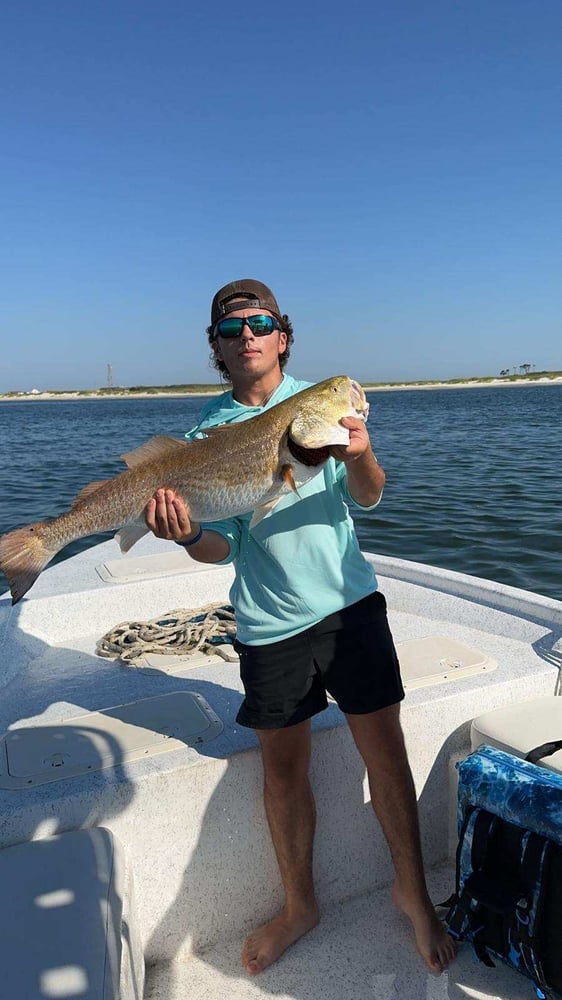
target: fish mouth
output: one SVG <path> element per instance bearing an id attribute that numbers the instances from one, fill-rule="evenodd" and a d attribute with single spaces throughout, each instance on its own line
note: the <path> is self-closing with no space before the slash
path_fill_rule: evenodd
<path id="1" fill-rule="evenodd" d="M 356 416 L 366 422 L 369 414 L 369 404 L 366 398 L 365 393 L 360 384 L 353 380 L 351 380 L 351 404 L 355 411 Z"/>

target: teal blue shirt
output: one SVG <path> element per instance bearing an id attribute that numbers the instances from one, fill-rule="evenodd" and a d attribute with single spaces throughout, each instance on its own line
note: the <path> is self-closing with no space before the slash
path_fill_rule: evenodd
<path id="1" fill-rule="evenodd" d="M 274 509 L 250 531 L 251 513 L 226 520 L 203 523 L 203 528 L 220 533 L 229 543 L 230 553 L 223 563 L 234 562 L 235 579 L 229 595 L 236 612 L 238 640 L 246 644 L 261 645 L 293 636 L 329 615 L 356 602 L 377 589 L 377 581 L 372 567 L 361 553 L 348 507 L 352 506 L 367 512 L 375 507 L 360 507 L 348 493 L 345 464 L 330 458 L 321 472 L 299 489 L 300 500 L 294 493 L 283 496 Z M 200 422 L 185 438 L 192 439 L 207 427 L 246 420 L 311 385 L 286 375 L 265 407 L 243 405 L 235 400 L 230 391 L 211 401 L 203 409 Z"/>

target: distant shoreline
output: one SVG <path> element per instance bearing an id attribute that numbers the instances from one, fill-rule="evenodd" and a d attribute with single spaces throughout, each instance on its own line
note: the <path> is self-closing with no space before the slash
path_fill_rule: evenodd
<path id="1" fill-rule="evenodd" d="M 562 384 L 562 376 L 556 376 L 550 377 L 546 376 L 537 378 L 506 380 L 508 379 L 473 380 L 458 382 L 435 382 L 370 385 L 362 383 L 364 391 L 392 391 L 442 389 L 504 387 L 555 384 Z"/>
<path id="2" fill-rule="evenodd" d="M 151 392 L 79 392 L 49 392 L 27 393 L 20 395 L 0 395 L 0 402 L 57 401 L 77 401 L 89 399 L 145 399 L 164 398 L 209 397 L 219 395 L 228 388 L 221 388 L 202 390 L 171 391 L 159 390 Z M 437 382 L 382 384 L 362 383 L 364 390 L 368 392 L 383 391 L 406 391 L 444 389 L 503 387 L 562 384 L 562 376 L 557 375 L 550 377 L 506 379 L 501 378 L 486 380 L 470 380 L 459 382 Z"/>

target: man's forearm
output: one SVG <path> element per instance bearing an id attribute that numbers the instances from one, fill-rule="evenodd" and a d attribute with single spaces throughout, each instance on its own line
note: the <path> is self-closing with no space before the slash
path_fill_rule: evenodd
<path id="1" fill-rule="evenodd" d="M 385 471 L 378 463 L 370 447 L 356 459 L 346 463 L 346 469 L 349 492 L 351 496 L 360 506 L 369 507 L 375 505 L 380 498 L 385 482 Z"/>
<path id="2" fill-rule="evenodd" d="M 210 530 L 204 530 L 200 539 L 192 545 L 184 546 L 189 555 L 195 560 L 204 563 L 213 563 L 220 562 L 228 557 L 230 550 L 230 545 L 223 535 L 218 532 Z M 193 529 L 193 536 L 196 537 L 200 529 L 198 525 Z M 178 544 L 183 545 L 180 541 Z"/>

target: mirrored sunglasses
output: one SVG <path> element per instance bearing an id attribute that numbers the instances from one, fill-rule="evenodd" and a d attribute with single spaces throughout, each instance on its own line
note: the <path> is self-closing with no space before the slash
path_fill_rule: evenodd
<path id="1" fill-rule="evenodd" d="M 259 314 L 248 317 L 228 317 L 221 320 L 215 325 L 213 333 L 215 340 L 218 335 L 226 339 L 240 337 L 246 324 L 250 329 L 254 336 L 259 337 L 269 335 L 275 330 L 282 330 L 282 327 L 278 320 L 271 316 Z"/>

